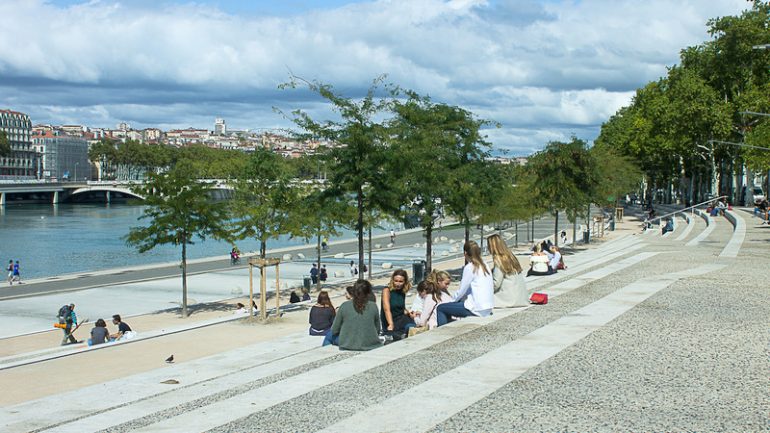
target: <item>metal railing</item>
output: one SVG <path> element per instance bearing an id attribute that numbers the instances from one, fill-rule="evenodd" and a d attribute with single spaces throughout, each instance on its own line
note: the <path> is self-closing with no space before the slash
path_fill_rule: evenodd
<path id="1" fill-rule="evenodd" d="M 728 195 L 724 195 L 715 197 L 694 205 L 662 215 L 645 221 L 651 224 L 656 220 L 660 221 L 662 218 L 666 218 L 670 216 L 673 216 L 679 213 L 683 213 L 689 210 L 693 213 L 695 208 L 715 201 L 721 199 L 726 199 Z"/>

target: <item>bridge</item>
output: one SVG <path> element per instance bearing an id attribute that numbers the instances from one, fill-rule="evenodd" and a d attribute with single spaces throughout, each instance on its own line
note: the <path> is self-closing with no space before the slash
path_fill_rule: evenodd
<path id="1" fill-rule="evenodd" d="M 92 199 L 96 196 L 108 204 L 117 197 L 121 200 L 128 198 L 144 200 L 142 196 L 131 189 L 144 184 L 142 180 L 120 181 L 115 180 L 101 181 L 76 181 L 54 182 L 46 180 L 0 180 L 0 206 L 13 202 L 26 203 L 47 203 L 56 204 L 71 201 L 79 196 L 89 195 Z M 212 198 L 217 199 L 227 198 L 234 187 L 227 180 L 219 179 L 201 179 L 197 182 L 211 184 Z"/>
<path id="2" fill-rule="evenodd" d="M 143 184 L 141 181 L 81 181 L 53 182 L 41 180 L 26 180 L 22 181 L 0 181 L 0 206 L 14 202 L 31 203 L 49 203 L 56 204 L 68 201 L 75 197 L 87 194 L 93 195 L 95 193 L 104 198 L 105 202 L 110 203 L 116 195 L 121 198 L 127 197 L 144 200 L 142 196 L 132 191 L 132 187 Z"/>

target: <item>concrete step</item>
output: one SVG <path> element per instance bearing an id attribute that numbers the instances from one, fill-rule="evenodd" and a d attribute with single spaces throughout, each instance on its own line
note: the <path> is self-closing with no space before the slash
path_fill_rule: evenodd
<path id="1" fill-rule="evenodd" d="M 325 375 L 324 369 L 330 370 L 330 379 L 343 380 L 358 371 L 372 368 L 370 357 L 395 361 L 471 331 L 486 323 L 485 320 L 470 320 L 466 319 L 454 325 L 365 354 L 357 355 L 362 361 L 347 360 L 354 355 L 329 348 L 318 348 L 319 339 L 302 335 L 289 336 L 283 341 L 261 344 L 189 363 L 179 364 L 144 374 L 15 406 L 3 414 L 3 419 L 13 413 L 14 423 L 2 423 L 8 431 L 27 431 L 31 426 L 59 431 L 88 431 L 101 429 L 138 419 L 146 419 L 171 408 L 232 392 L 241 384 L 248 383 L 255 385 L 271 376 L 282 375 L 301 366 L 312 365 L 310 370 L 299 369 L 289 378 L 299 391 L 308 392 L 302 384 L 318 382 L 311 378 L 317 374 Z M 546 291 L 552 296 L 558 296 L 631 266 L 651 256 L 645 253 L 625 260 L 617 259 L 639 248 L 638 240 L 630 238 L 607 243 L 598 249 L 575 255 L 571 269 L 556 275 L 575 275 L 559 283 L 554 279 L 539 278 L 530 285 L 535 288 L 548 284 L 555 284 Z M 159 383 L 173 377 L 183 378 L 180 390 L 169 390 L 169 385 Z M 490 322 L 502 319 L 523 309 L 496 311 Z M 611 261 L 616 262 L 595 271 L 579 274 L 584 271 Z M 287 399 L 291 394 L 277 391 L 276 396 Z"/>

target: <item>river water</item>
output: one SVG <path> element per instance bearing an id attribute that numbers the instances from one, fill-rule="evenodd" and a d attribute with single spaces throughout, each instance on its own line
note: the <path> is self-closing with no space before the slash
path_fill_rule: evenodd
<path id="1" fill-rule="evenodd" d="M 9 260 L 19 260 L 22 279 L 38 278 L 80 272 L 159 263 L 177 262 L 181 260 L 181 248 L 171 245 L 163 245 L 145 253 L 139 253 L 135 248 L 127 246 L 123 238 L 131 227 L 147 225 L 147 220 L 137 220 L 143 214 L 144 206 L 120 204 L 60 204 L 55 206 L 48 204 L 22 204 L 0 207 L 0 260 L 6 269 Z M 232 247 L 229 243 L 209 239 L 202 241 L 196 239 L 196 244 L 188 246 L 188 259 L 192 259 L 227 255 Z M 305 244 L 304 239 L 290 239 L 287 235 L 267 242 L 268 249 Z M 259 243 L 254 240 L 245 240 L 235 243 L 241 251 L 258 251 Z M 340 229 L 341 235 L 338 239 L 354 237 L 353 230 Z M 385 229 L 373 229 L 374 234 L 384 233 Z"/>

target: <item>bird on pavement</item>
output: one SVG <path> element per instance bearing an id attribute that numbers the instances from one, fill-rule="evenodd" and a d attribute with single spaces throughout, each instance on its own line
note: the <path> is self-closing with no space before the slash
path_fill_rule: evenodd
<path id="1" fill-rule="evenodd" d="M 173 363 L 174 361 L 174 356 L 172 353 L 172 355 L 168 357 L 165 361 L 167 363 Z"/>

